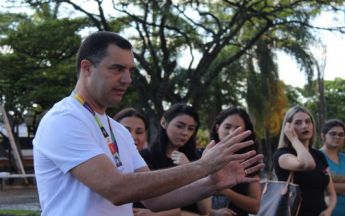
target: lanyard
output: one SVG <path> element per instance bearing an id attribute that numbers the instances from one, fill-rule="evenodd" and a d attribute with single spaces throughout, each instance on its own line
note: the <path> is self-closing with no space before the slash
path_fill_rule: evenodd
<path id="1" fill-rule="evenodd" d="M 119 171 L 122 171 L 123 169 L 122 163 L 120 159 L 119 150 L 116 139 L 111 126 L 110 121 L 108 116 L 107 115 L 108 124 L 110 129 L 111 139 L 110 139 L 108 134 L 95 112 L 92 108 L 83 97 L 74 91 L 72 91 L 71 96 L 74 98 L 84 107 L 92 114 L 98 125 L 103 135 L 107 142 L 109 150 L 110 150 L 113 157 L 115 161 L 115 163 Z"/>

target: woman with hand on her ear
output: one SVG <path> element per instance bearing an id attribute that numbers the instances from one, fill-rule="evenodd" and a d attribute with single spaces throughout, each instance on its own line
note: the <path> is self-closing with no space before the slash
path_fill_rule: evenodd
<path id="1" fill-rule="evenodd" d="M 160 122 L 159 132 L 158 133 L 155 141 L 151 144 L 149 148 L 143 150 L 141 154 L 144 159 L 151 170 L 156 170 L 185 164 L 199 159 L 196 147 L 196 136 L 199 126 L 199 117 L 196 111 L 189 105 L 182 103 L 178 103 L 171 106 L 163 115 Z M 203 215 L 207 215 L 211 208 L 211 201 L 210 197 L 188 206 L 181 207 L 182 212 L 181 213 L 182 216 Z"/>
<path id="2" fill-rule="evenodd" d="M 294 173 L 294 183 L 298 184 L 301 190 L 302 200 L 299 213 L 300 216 L 330 216 L 336 204 L 336 195 L 325 156 L 319 151 L 313 148 L 315 141 L 315 123 L 314 119 L 309 111 L 303 107 L 296 106 L 289 109 L 286 113 L 283 122 L 279 141 L 278 148 L 274 154 L 274 166 L 276 175 L 279 181 L 287 181 L 289 175 L 292 170 Z M 325 198 L 329 199 L 327 204 Z"/>

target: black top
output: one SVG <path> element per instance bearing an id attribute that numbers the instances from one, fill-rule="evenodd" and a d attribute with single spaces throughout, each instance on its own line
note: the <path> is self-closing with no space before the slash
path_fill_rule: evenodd
<path id="1" fill-rule="evenodd" d="M 225 208 L 226 207 L 230 209 L 236 213 L 236 216 L 248 216 L 249 214 L 245 211 L 240 208 L 233 203 L 229 197 L 221 195 L 216 195 L 212 197 L 212 208 L 215 209 Z M 242 184 L 238 184 L 230 189 L 240 194 L 244 194 L 244 195 L 248 194 L 249 184 L 247 183 L 240 183 Z"/>
<path id="2" fill-rule="evenodd" d="M 224 208 L 223 203 L 216 203 L 220 200 L 217 199 L 225 200 L 223 199 L 227 199 L 227 202 L 222 201 L 220 202 L 229 203 L 227 207 L 233 211 L 238 215 L 236 216 L 248 216 L 249 214 L 244 210 L 234 204 L 229 197 L 221 195 L 216 195 L 212 197 L 217 197 L 219 198 L 212 199 L 212 208 L 216 209 L 223 208 Z M 247 195 L 249 191 L 249 184 L 247 183 L 240 183 L 242 184 L 238 184 L 231 188 L 231 190 L 235 191 L 235 192 L 243 195 Z M 260 173 L 260 171 L 256 171 L 256 172 L 251 174 L 250 177 L 261 174 Z M 249 167 L 253 167 L 259 164 L 258 162 L 254 164 Z M 204 150 L 204 149 L 199 150 L 201 156 Z M 248 151 L 243 151 L 242 153 L 249 151 L 247 150 Z"/>
<path id="3" fill-rule="evenodd" d="M 143 158 L 147 164 L 150 169 L 153 170 L 164 169 L 169 168 L 175 166 L 175 165 L 170 157 L 169 159 L 165 154 L 163 154 L 159 151 L 153 148 L 150 149 L 149 148 L 143 149 L 140 153 Z"/>
<path id="4" fill-rule="evenodd" d="M 247 183 L 241 183 L 243 184 L 239 184 L 231 188 L 234 191 L 240 194 L 248 195 L 249 184 Z M 230 203 L 228 207 L 230 209 L 237 213 L 237 216 L 248 216 L 248 213 L 235 205 L 230 199 Z"/>
<path id="5" fill-rule="evenodd" d="M 149 149 L 143 149 L 140 153 L 150 169 L 151 170 L 155 170 L 169 168 L 175 166 L 176 166 L 173 162 L 171 158 L 167 157 L 166 155 L 155 149 L 151 148 Z M 196 213 L 200 213 L 195 202 L 192 204 L 187 206 L 181 207 L 181 211 L 182 210 L 188 211 Z M 135 206 L 137 206 L 136 203 Z"/>
<path id="6" fill-rule="evenodd" d="M 309 171 L 294 171 L 294 182 L 300 186 L 302 198 L 302 201 L 299 213 L 300 216 L 318 216 L 321 212 L 327 208 L 324 198 L 324 194 L 325 190 L 329 183 L 330 179 L 326 169 L 328 168 L 328 164 L 324 155 L 320 151 L 313 149 L 308 149 L 313 158 L 316 164 L 316 169 Z M 287 181 L 290 171 L 280 168 L 278 161 L 279 157 L 284 154 L 291 153 L 289 154 L 297 155 L 296 151 L 291 148 L 278 148 L 274 154 L 275 173 L 279 181 Z"/>

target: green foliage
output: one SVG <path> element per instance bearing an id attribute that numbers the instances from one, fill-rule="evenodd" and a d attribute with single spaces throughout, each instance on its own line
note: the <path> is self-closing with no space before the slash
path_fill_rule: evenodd
<path id="1" fill-rule="evenodd" d="M 327 119 L 332 119 L 336 118 L 340 119 L 345 122 L 345 99 L 344 101 L 345 95 L 345 80 L 340 78 L 335 78 L 335 80 L 333 81 L 325 81 L 325 94 Z"/>
<path id="2" fill-rule="evenodd" d="M 47 13 L 44 18 L 39 16 L 43 14 L 35 14 L 31 16 L 19 14 L 3 13 L 0 16 L 1 21 L 5 20 L 6 25 L 0 25 L 0 30 L 3 34 L 0 40 L 0 46 L 2 51 L 0 54 L 0 89 L 2 104 L 4 104 L 7 111 L 14 113 L 12 116 L 15 125 L 19 124 L 23 122 L 23 112 L 26 110 L 34 110 L 33 105 L 38 106 L 40 111 L 50 108 L 54 103 L 70 93 L 74 86 L 76 79 L 75 58 L 81 39 L 79 31 L 84 28 L 87 22 L 83 19 L 47 19 Z"/>
<path id="3" fill-rule="evenodd" d="M 288 101 L 288 107 L 298 106 L 302 105 L 301 99 L 302 95 L 302 89 L 297 87 L 295 87 L 288 85 L 284 85 L 284 91 Z"/>
<path id="4" fill-rule="evenodd" d="M 208 145 L 210 141 L 210 135 L 208 130 L 206 129 L 200 129 L 199 128 L 198 133 L 196 137 L 197 147 L 198 149 L 206 147 L 207 143 Z"/>
<path id="5" fill-rule="evenodd" d="M 345 121 L 345 80 L 340 78 L 336 78 L 332 81 L 326 80 L 324 82 L 324 90 L 326 110 L 326 119 L 332 119 L 336 118 Z M 306 85 L 302 91 L 303 95 L 307 100 L 305 103 L 305 106 L 312 111 L 313 115 L 316 116 L 318 115 L 317 110 L 317 103 L 318 99 L 316 95 L 316 81 L 313 81 L 311 87 Z"/>

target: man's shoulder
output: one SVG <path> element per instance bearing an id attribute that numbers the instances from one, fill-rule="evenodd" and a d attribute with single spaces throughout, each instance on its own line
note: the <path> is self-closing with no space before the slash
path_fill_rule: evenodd
<path id="1" fill-rule="evenodd" d="M 108 115 L 109 120 L 115 127 L 123 129 L 126 129 L 124 126 L 109 116 Z"/>
<path id="2" fill-rule="evenodd" d="M 81 125 L 80 124 L 84 125 L 88 124 L 91 118 L 88 118 L 88 113 L 87 113 L 81 109 L 83 107 L 79 107 L 77 103 L 75 103 L 71 97 L 67 97 L 54 104 L 54 105 L 43 117 L 40 123 L 40 125 L 45 126 L 44 128 L 50 128 L 54 130 L 59 126 L 65 127 L 74 126 L 75 126 L 75 124 Z"/>
<path id="3" fill-rule="evenodd" d="M 74 102 L 71 97 L 66 97 L 62 99 L 54 104 L 52 108 L 47 112 L 47 114 L 67 112 L 72 112 L 74 110 L 76 112 L 78 112 L 79 111 L 75 109 L 76 106 Z"/>

